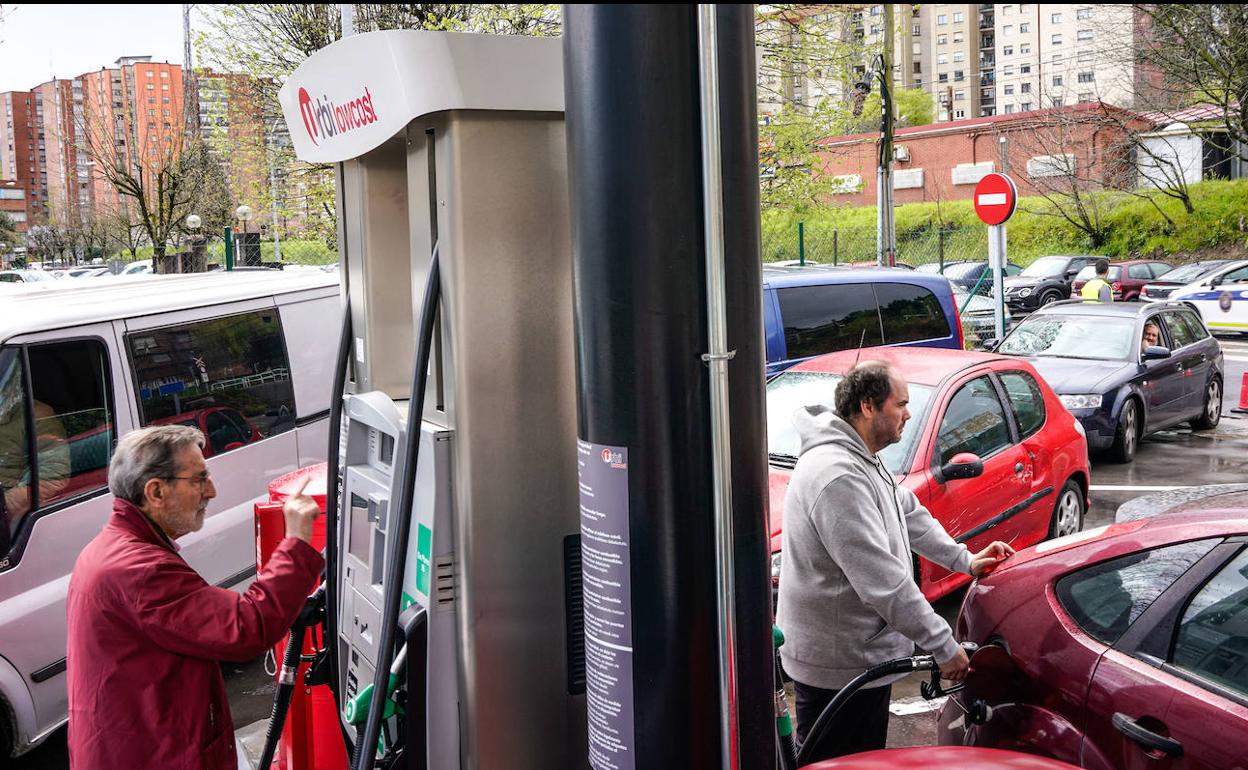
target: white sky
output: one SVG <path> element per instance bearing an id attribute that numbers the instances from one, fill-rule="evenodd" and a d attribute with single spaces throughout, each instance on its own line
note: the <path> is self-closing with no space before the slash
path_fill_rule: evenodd
<path id="1" fill-rule="evenodd" d="M 0 6 L 4 20 L 0 22 L 0 92 L 30 89 L 55 77 L 68 78 L 110 66 L 121 56 L 150 55 L 154 61 L 183 62 L 183 48 L 181 4 L 124 5 L 104 4 L 96 5 L 5 3 Z M 192 26 L 197 21 L 193 13 Z"/>

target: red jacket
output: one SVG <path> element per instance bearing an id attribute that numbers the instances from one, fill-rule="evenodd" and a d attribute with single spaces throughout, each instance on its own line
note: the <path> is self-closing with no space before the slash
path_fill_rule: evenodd
<path id="1" fill-rule="evenodd" d="M 315 548 L 296 538 L 284 538 L 245 595 L 208 585 L 177 553 L 177 548 L 133 504 L 115 499 L 111 521 L 78 557 L 68 588 L 67 663 L 70 767 L 79 770 L 155 768 L 170 770 L 232 770 L 237 767 L 233 726 L 219 660 L 244 661 L 254 659 L 286 634 L 317 580 L 323 561 Z"/>

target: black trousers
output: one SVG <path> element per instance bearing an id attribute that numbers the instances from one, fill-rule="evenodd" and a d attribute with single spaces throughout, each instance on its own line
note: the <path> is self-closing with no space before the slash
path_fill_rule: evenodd
<path id="1" fill-rule="evenodd" d="M 812 762 L 886 747 L 891 695 L 891 686 L 861 689 L 849 699 L 823 732 L 823 738 L 813 747 L 809 756 Z M 794 680 L 796 702 L 796 741 L 799 748 L 804 744 L 808 733 L 825 707 L 838 692 L 806 685 Z"/>

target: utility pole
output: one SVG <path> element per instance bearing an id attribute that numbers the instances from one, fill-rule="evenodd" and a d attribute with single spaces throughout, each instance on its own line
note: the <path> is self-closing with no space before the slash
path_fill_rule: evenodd
<path id="1" fill-rule="evenodd" d="M 894 153 L 894 133 L 895 129 L 893 92 L 894 30 L 894 4 L 883 4 L 883 51 L 879 71 L 881 94 L 881 137 L 877 175 L 877 264 L 896 266 L 896 247 L 892 166 Z"/>
<path id="2" fill-rule="evenodd" d="M 194 4 L 182 4 L 184 44 L 183 82 L 184 117 L 185 129 L 188 138 L 195 139 L 199 137 L 199 114 L 197 81 L 193 68 L 190 28 L 190 15 Z"/>

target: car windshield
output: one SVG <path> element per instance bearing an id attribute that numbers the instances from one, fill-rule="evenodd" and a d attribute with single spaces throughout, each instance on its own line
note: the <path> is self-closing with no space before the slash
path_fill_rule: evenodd
<path id="1" fill-rule="evenodd" d="M 986 263 L 980 262 L 967 262 L 947 266 L 944 275 L 953 280 L 966 278 L 977 275 L 985 268 Z"/>
<path id="2" fill-rule="evenodd" d="M 1065 257 L 1046 257 L 1037 260 L 1022 271 L 1021 275 L 1031 277 L 1050 277 L 1063 275 L 1066 269 L 1069 259 Z"/>
<path id="3" fill-rule="evenodd" d="M 1088 265 L 1081 269 L 1076 276 L 1076 280 L 1083 281 L 1091 280 L 1096 274 L 1094 265 Z M 1111 282 L 1120 280 L 1122 271 L 1121 267 L 1111 266 L 1108 272 L 1108 278 Z"/>
<path id="4" fill-rule="evenodd" d="M 836 374 L 801 372 L 785 372 L 772 379 L 767 386 L 768 455 L 796 458 L 800 453 L 801 439 L 792 421 L 793 414 L 804 406 L 820 404 L 832 407 L 835 389 L 842 377 Z M 879 457 L 893 474 L 905 473 L 903 465 L 918 437 L 932 393 L 932 388 L 923 385 L 909 384 L 910 401 L 908 408 L 912 416 L 906 424 L 900 441 L 881 451 Z"/>
<path id="5" fill-rule="evenodd" d="M 997 351 L 1006 354 L 1043 357 L 1060 357 L 1090 360 L 1127 361 L 1139 348 L 1139 338 L 1135 331 L 1135 319 L 1126 317 L 1064 315 L 1032 315 L 1016 327 L 1001 344 Z"/>
<path id="6" fill-rule="evenodd" d="M 1186 283 L 1194 281 L 1222 266 L 1222 263 L 1213 264 L 1201 263 L 1196 263 L 1175 268 L 1159 276 L 1156 280 L 1160 281 L 1180 283 Z"/>

